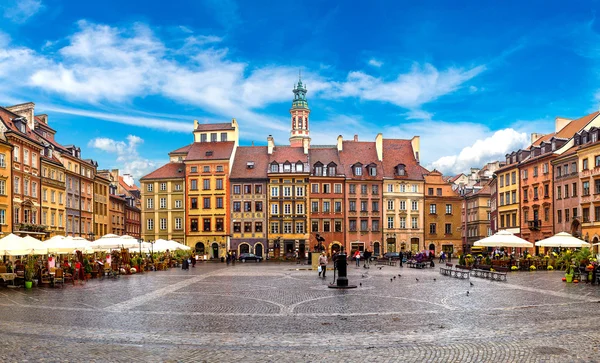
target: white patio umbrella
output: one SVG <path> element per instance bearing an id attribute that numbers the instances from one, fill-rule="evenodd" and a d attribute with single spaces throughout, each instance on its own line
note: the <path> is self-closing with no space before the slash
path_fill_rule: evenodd
<path id="1" fill-rule="evenodd" d="M 492 247 L 510 247 L 531 248 L 533 247 L 533 243 L 527 241 L 507 231 L 500 231 L 495 234 L 491 236 L 487 237 L 475 242 L 473 246 Z"/>
<path id="2" fill-rule="evenodd" d="M 551 237 L 535 242 L 535 246 L 546 247 L 555 247 L 572 248 L 576 248 L 589 247 L 590 244 L 578 238 L 574 237 L 570 234 L 565 232 L 560 232 Z"/>
<path id="3" fill-rule="evenodd" d="M 172 240 L 167 241 L 172 244 L 175 248 L 175 249 L 188 251 L 192 248 L 179 242 Z"/>
<path id="4" fill-rule="evenodd" d="M 124 238 L 125 236 L 119 236 L 112 234 L 108 234 L 95 241 L 90 243 L 90 247 L 95 250 L 102 250 L 124 248 L 134 248 L 137 246 L 139 249 L 139 243 L 134 237 L 128 236 L 130 238 Z"/>
<path id="5" fill-rule="evenodd" d="M 36 238 L 26 239 L 11 233 L 5 237 L 0 240 L 0 255 L 18 256 L 19 255 L 42 254 L 46 254 L 47 250 L 41 241 L 34 239 Z"/>

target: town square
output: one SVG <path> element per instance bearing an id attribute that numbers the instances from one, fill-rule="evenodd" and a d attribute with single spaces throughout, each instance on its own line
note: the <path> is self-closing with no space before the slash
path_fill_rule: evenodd
<path id="1" fill-rule="evenodd" d="M 600 86 L 600 26 L 597 2 L 529 1 L 319 1 L 221 0 L 129 1 L 7 0 L 0 1 L 0 306 L 0 362 L 385 362 L 600 362 Z"/>

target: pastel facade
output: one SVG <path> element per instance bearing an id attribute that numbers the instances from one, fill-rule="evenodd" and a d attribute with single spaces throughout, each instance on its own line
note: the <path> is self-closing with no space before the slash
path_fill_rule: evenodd
<path id="1" fill-rule="evenodd" d="M 442 175 L 438 170 L 434 170 L 424 176 L 425 182 L 425 211 L 424 222 L 425 226 L 424 239 L 424 245 L 419 248 L 434 251 L 437 255 L 442 251 L 453 254 L 462 253 L 463 247 L 461 230 L 466 227 L 461 225 L 461 217 L 462 199 L 458 193 L 453 189 L 451 184 L 443 179 Z"/>

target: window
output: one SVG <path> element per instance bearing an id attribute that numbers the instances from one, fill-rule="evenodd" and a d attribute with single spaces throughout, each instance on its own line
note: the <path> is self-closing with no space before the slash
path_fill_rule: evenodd
<path id="1" fill-rule="evenodd" d="M 586 158 L 587 159 L 583 159 L 582 162 L 582 169 L 584 170 L 588 170 L 588 159 Z"/>
<path id="2" fill-rule="evenodd" d="M 361 231 L 368 231 L 368 220 L 362 220 L 360 221 L 361 223 Z"/>
<path id="3" fill-rule="evenodd" d="M 314 212 L 319 212 L 319 202 L 317 201 L 312 201 L 311 204 L 311 211 Z"/>
<path id="4" fill-rule="evenodd" d="M 262 222 L 255 222 L 255 232 L 260 233 L 262 233 L 263 229 L 262 224 Z"/>
<path id="5" fill-rule="evenodd" d="M 314 232 L 319 232 L 319 222 L 315 220 L 314 220 L 312 221 L 311 222 L 311 231 Z"/>
<path id="6" fill-rule="evenodd" d="M 436 223 L 430 223 L 429 230 L 430 234 L 435 234 L 437 233 L 436 228 Z"/>
<path id="7" fill-rule="evenodd" d="M 190 189 L 193 190 L 198 190 L 197 180 L 195 179 L 191 179 L 190 181 L 191 185 L 190 183 Z"/>
<path id="8" fill-rule="evenodd" d="M 329 184 L 323 184 L 323 192 L 324 194 L 328 194 L 331 193 L 331 185 Z"/>
<path id="9" fill-rule="evenodd" d="M 181 230 L 182 228 L 182 218 L 175 218 L 175 229 L 177 230 Z"/>
<path id="10" fill-rule="evenodd" d="M 279 195 L 279 188 L 277 187 L 271 187 L 271 197 L 278 197 Z"/>
<path id="11" fill-rule="evenodd" d="M 576 162 L 572 162 L 571 165 L 572 173 L 577 173 L 577 164 Z"/>
<path id="12" fill-rule="evenodd" d="M 450 204 L 446 204 L 446 214 L 452 214 L 452 205 Z"/>
<path id="13" fill-rule="evenodd" d="M 387 228 L 389 229 L 393 229 L 394 227 L 394 217 L 387 217 Z"/>
<path id="14" fill-rule="evenodd" d="M 400 219 L 399 228 L 404 229 L 406 228 L 406 217 L 400 217 Z"/>
<path id="15" fill-rule="evenodd" d="M 349 187 L 349 194 L 356 194 L 356 185 L 354 184 L 350 184 Z"/>
<path id="16" fill-rule="evenodd" d="M 577 196 L 577 183 L 575 182 L 573 183 L 572 184 L 572 196 L 575 197 Z"/>
<path id="17" fill-rule="evenodd" d="M 562 199 L 562 188 L 561 186 L 557 186 L 557 199 Z"/>
<path id="18" fill-rule="evenodd" d="M 564 198 L 569 198 L 569 185 L 564 185 Z"/>
<path id="19" fill-rule="evenodd" d="M 167 219 L 165 218 L 161 218 L 160 221 L 160 229 L 162 230 L 166 230 L 167 228 Z"/>
<path id="20" fill-rule="evenodd" d="M 175 208 L 182 208 L 182 201 L 180 200 L 176 200 L 175 203 Z"/>
<path id="21" fill-rule="evenodd" d="M 445 234 L 447 235 L 452 234 L 452 225 L 450 223 L 446 223 L 445 226 Z"/>
<path id="22" fill-rule="evenodd" d="M 334 193 L 339 194 L 343 193 L 342 192 L 342 184 L 334 184 Z"/>
<path id="23" fill-rule="evenodd" d="M 210 179 L 203 179 L 203 190 L 210 190 Z"/>
<path id="24" fill-rule="evenodd" d="M 596 167 L 600 166 L 600 155 L 596 156 L 595 157 L 595 167 Z"/>
<path id="25" fill-rule="evenodd" d="M 562 223 L 562 210 L 558 210 L 557 213 L 557 221 L 558 223 Z"/>
<path id="26" fill-rule="evenodd" d="M 569 209 L 566 209 L 564 210 L 565 214 L 565 222 L 569 223 L 568 222 L 570 221 L 570 217 L 569 213 L 570 213 Z M 537 219 L 536 217 L 535 219 Z"/>
<path id="27" fill-rule="evenodd" d="M 216 182 L 216 189 L 218 190 L 222 190 L 223 188 L 223 179 L 217 179 Z"/>
<path id="28" fill-rule="evenodd" d="M 372 201 L 372 211 L 374 212 L 378 212 L 379 210 L 379 202 L 377 201 Z"/>
<path id="29" fill-rule="evenodd" d="M 237 201 L 233 202 L 233 212 L 241 212 L 241 202 Z"/>
<path id="30" fill-rule="evenodd" d="M 533 169 L 533 176 L 536 177 L 538 176 L 538 166 L 534 166 Z"/>
<path id="31" fill-rule="evenodd" d="M 167 189 L 167 183 L 160 183 L 160 190 L 162 191 L 166 191 Z"/>
<path id="32" fill-rule="evenodd" d="M 210 209 L 211 207 L 211 198 L 209 197 L 204 197 L 203 200 L 203 208 L 206 209 Z"/>
<path id="33" fill-rule="evenodd" d="M 285 203 L 284 206 L 284 214 L 291 214 L 291 204 L 289 203 Z"/>
<path id="34" fill-rule="evenodd" d="M 23 153 L 24 157 L 23 158 L 23 162 L 25 165 L 29 165 L 29 151 L 28 149 L 24 149 Z"/>
<path id="35" fill-rule="evenodd" d="M 536 186 L 533 188 L 534 200 L 537 200 L 539 196 L 538 193 L 538 187 Z"/>
<path id="36" fill-rule="evenodd" d="M 362 166 L 355 166 L 354 168 L 354 172 L 355 176 L 361 176 L 362 174 Z"/>
<path id="37" fill-rule="evenodd" d="M 323 212 L 326 213 L 330 213 L 330 201 L 324 201 L 323 204 Z"/>
<path id="38" fill-rule="evenodd" d="M 13 153 L 14 157 L 14 161 L 19 162 L 20 160 L 20 149 L 17 145 L 16 147 L 15 145 Z"/>
<path id="39" fill-rule="evenodd" d="M 334 228 L 335 232 L 342 232 L 342 224 L 341 220 L 335 220 L 334 223 Z M 379 230 L 378 224 L 379 226 L 379 221 L 373 221 L 373 229 L 375 232 L 375 222 L 377 222 L 377 230 Z"/>
<path id="40" fill-rule="evenodd" d="M 182 188 L 181 184 L 176 184 L 175 186 L 175 190 L 178 191 L 180 191 Z"/>
<path id="41" fill-rule="evenodd" d="M 297 234 L 301 234 L 304 233 L 304 222 L 296 222 L 296 232 Z M 329 223 L 328 221 L 327 223 Z"/>
<path id="42" fill-rule="evenodd" d="M 516 196 L 516 191 L 512 191 L 512 201 L 513 205 L 515 203 L 517 203 Z"/>
<path id="43" fill-rule="evenodd" d="M 434 189 L 432 188 L 428 188 L 428 195 L 432 196 L 433 194 L 434 196 Z"/>
<path id="44" fill-rule="evenodd" d="M 362 184 L 361 187 L 361 194 L 366 195 L 367 193 L 367 186 L 366 184 Z"/>
<path id="45" fill-rule="evenodd" d="M 406 186 L 405 184 L 401 184 L 400 186 L 399 184 L 399 188 L 400 192 L 406 192 Z"/>
<path id="46" fill-rule="evenodd" d="M 147 209 L 153 209 L 153 201 L 155 201 L 151 198 L 148 198 L 147 201 Z"/>
<path id="47" fill-rule="evenodd" d="M 311 184 L 311 193 L 317 194 L 318 192 L 319 194 L 319 185 L 318 183 L 315 183 Z"/>
<path id="48" fill-rule="evenodd" d="M 191 209 L 197 209 L 198 207 L 198 205 L 197 198 L 193 197 L 195 198 L 191 198 Z"/>
<path id="49" fill-rule="evenodd" d="M 405 211 L 406 209 L 406 202 L 405 200 L 401 200 L 400 202 L 399 200 L 399 208 L 401 211 Z"/>
<path id="50" fill-rule="evenodd" d="M 208 232 L 211 230 L 211 219 L 209 218 L 204 218 L 203 221 L 203 231 Z"/>
<path id="51" fill-rule="evenodd" d="M 262 185 L 258 184 L 254 186 L 254 193 L 257 194 L 262 194 Z"/>
<path id="52" fill-rule="evenodd" d="M 279 214 L 279 207 L 278 209 L 279 205 L 277 204 L 271 204 L 271 213 L 272 215 L 276 215 Z"/>
<path id="53" fill-rule="evenodd" d="M 203 166 L 203 173 L 210 173 L 210 166 Z"/>
<path id="54" fill-rule="evenodd" d="M 56 193 L 53 189 L 51 192 L 51 202 L 54 203 L 56 202 Z"/>
<path id="55" fill-rule="evenodd" d="M 0 167 L 6 167 L 6 155 L 4 153 L 0 153 Z"/>
<path id="56" fill-rule="evenodd" d="M 387 210 L 394 210 L 394 201 L 392 200 L 388 200 L 387 203 Z"/>
<path id="57" fill-rule="evenodd" d="M 522 170 L 522 179 L 528 179 L 528 170 L 526 169 L 524 170 Z"/>
<path id="58" fill-rule="evenodd" d="M 271 233 L 276 234 L 280 233 L 279 232 L 279 223 L 277 222 L 272 222 L 271 225 Z"/>
<path id="59" fill-rule="evenodd" d="M 25 179 L 23 181 L 23 193 L 26 197 L 27 196 L 30 194 L 29 191 L 29 180 Z"/>
<path id="60" fill-rule="evenodd" d="M 283 225 L 283 233 L 286 234 L 291 234 L 292 232 L 292 223 L 290 222 L 284 222 Z"/>
<path id="61" fill-rule="evenodd" d="M 360 204 L 361 204 L 361 208 L 360 210 L 361 212 L 365 212 L 367 211 L 367 207 L 368 203 L 367 201 L 361 201 Z"/>
<path id="62" fill-rule="evenodd" d="M 244 202 L 244 212 L 252 212 L 252 202 Z M 238 204 L 240 203 L 238 202 L 237 202 Z"/>
<path id="63" fill-rule="evenodd" d="M 334 212 L 337 213 L 341 213 L 342 211 L 342 205 L 341 201 L 335 201 L 334 204 Z"/>
<path id="64" fill-rule="evenodd" d="M 152 192 L 153 190 L 153 184 L 147 184 L 147 190 L 148 192 Z"/>
<path id="65" fill-rule="evenodd" d="M 357 229 L 356 224 L 356 220 L 349 220 L 349 231 L 354 232 L 356 232 Z"/>
<path id="66" fill-rule="evenodd" d="M 499 178 L 499 186 L 502 187 L 504 186 L 504 178 L 505 177 L 501 176 Z"/>
<path id="67" fill-rule="evenodd" d="M 4 180 L 0 180 L 0 195 L 6 195 L 6 182 Z"/>
<path id="68" fill-rule="evenodd" d="M 197 173 L 197 166 L 191 166 L 191 173 Z"/>
<path id="69" fill-rule="evenodd" d="M 149 230 L 153 230 L 154 228 L 154 220 L 152 219 L 147 219 L 147 229 Z"/>
<path id="70" fill-rule="evenodd" d="M 165 209 L 166 207 L 166 198 L 160 198 L 159 205 L 159 206 L 161 209 Z"/>
<path id="71" fill-rule="evenodd" d="M 430 204 L 430 214 L 437 214 L 437 208 L 436 204 Z"/>
<path id="72" fill-rule="evenodd" d="M 291 193 L 292 187 L 291 187 L 288 186 L 283 188 L 283 196 L 286 197 L 290 197 L 291 195 Z"/>
<path id="73" fill-rule="evenodd" d="M 590 194 L 589 187 L 589 181 L 585 181 L 582 183 L 583 195 L 586 196 Z"/>
<path id="74" fill-rule="evenodd" d="M 217 142 L 217 133 L 212 133 L 210 134 L 211 138 L 211 142 Z"/>
<path id="75" fill-rule="evenodd" d="M 244 233 L 251 233 L 252 231 L 252 222 L 244 222 Z"/>
<path id="76" fill-rule="evenodd" d="M 216 200 L 216 208 L 222 209 L 223 207 L 223 197 L 217 197 Z"/>
<path id="77" fill-rule="evenodd" d="M 412 202 L 411 200 L 411 210 L 414 211 L 418 211 L 418 201 L 413 200 Z"/>
<path id="78" fill-rule="evenodd" d="M 270 171 L 273 172 L 278 172 L 279 170 L 278 164 L 271 164 Z"/>
<path id="79" fill-rule="evenodd" d="M 304 204 L 297 204 L 296 207 L 296 214 L 301 215 L 305 214 L 304 213 Z M 328 204 L 330 203 L 328 202 L 327 202 Z M 326 207 L 329 208 L 329 206 Z"/>
<path id="80" fill-rule="evenodd" d="M 304 195 L 304 187 L 300 186 L 299 186 L 297 187 L 296 188 L 296 197 L 303 197 Z"/>
<path id="81" fill-rule="evenodd" d="M 378 195 L 378 185 L 372 185 L 372 194 L 374 195 Z"/>
<path id="82" fill-rule="evenodd" d="M 393 186 L 392 184 L 388 184 L 387 187 L 387 192 L 393 192 Z"/>

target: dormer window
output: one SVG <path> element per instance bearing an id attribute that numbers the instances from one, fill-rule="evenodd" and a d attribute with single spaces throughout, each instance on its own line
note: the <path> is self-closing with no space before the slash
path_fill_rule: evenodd
<path id="1" fill-rule="evenodd" d="M 315 175 L 318 176 L 322 176 L 323 174 L 323 165 L 319 162 L 318 161 L 315 165 L 314 170 Z"/>
<path id="2" fill-rule="evenodd" d="M 337 174 L 336 171 L 336 164 L 332 163 L 331 162 L 328 166 L 328 173 L 326 173 L 330 176 L 335 176 Z"/>
<path id="3" fill-rule="evenodd" d="M 250 161 L 248 161 L 247 164 L 247 168 L 249 169 L 253 169 L 255 164 L 254 162 Z"/>
<path id="4" fill-rule="evenodd" d="M 303 165 L 300 161 L 296 163 L 296 172 L 303 172 Z"/>
<path id="5" fill-rule="evenodd" d="M 206 151 L 205 154 L 205 156 L 212 156 L 213 155 L 213 151 Z"/>
<path id="6" fill-rule="evenodd" d="M 396 174 L 399 176 L 404 176 L 406 175 L 405 166 L 404 164 L 400 164 L 396 166 Z"/>
<path id="7" fill-rule="evenodd" d="M 375 164 L 370 164 L 368 167 L 368 171 L 370 176 L 376 176 L 377 174 L 377 169 Z"/>
<path id="8" fill-rule="evenodd" d="M 592 135 L 591 140 L 591 142 L 597 142 L 598 136 L 596 131 L 594 130 L 591 135 Z"/>
<path id="9" fill-rule="evenodd" d="M 587 143 L 588 137 L 587 139 L 587 134 L 584 134 L 582 137 L 582 142 L 583 144 Z"/>
<path id="10" fill-rule="evenodd" d="M 362 174 L 362 165 L 358 164 L 353 167 L 354 175 L 357 176 L 361 176 Z"/>
<path id="11" fill-rule="evenodd" d="M 287 163 L 284 163 L 284 167 L 283 168 L 284 172 L 291 172 L 291 164 L 289 162 L 285 162 Z"/>
<path id="12" fill-rule="evenodd" d="M 271 172 L 277 172 L 279 171 L 279 167 L 277 163 L 273 163 L 270 168 Z"/>
<path id="13" fill-rule="evenodd" d="M 22 122 L 20 125 L 19 123 L 19 128 L 22 133 L 26 133 L 26 128 L 24 124 Z"/>

